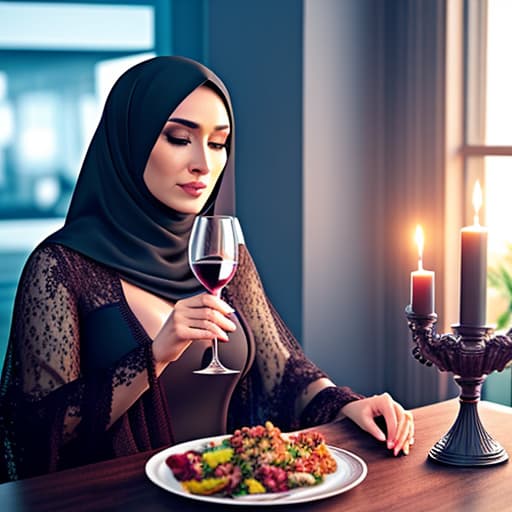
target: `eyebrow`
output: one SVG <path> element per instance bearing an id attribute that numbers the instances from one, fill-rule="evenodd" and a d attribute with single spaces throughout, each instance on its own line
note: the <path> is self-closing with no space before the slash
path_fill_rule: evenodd
<path id="1" fill-rule="evenodd" d="M 170 118 L 169 117 L 168 122 L 172 122 L 184 125 L 185 126 L 192 129 L 197 129 L 201 126 L 196 122 L 181 118 Z M 219 131 L 229 129 L 229 125 L 219 125 L 214 127 L 214 131 Z"/>

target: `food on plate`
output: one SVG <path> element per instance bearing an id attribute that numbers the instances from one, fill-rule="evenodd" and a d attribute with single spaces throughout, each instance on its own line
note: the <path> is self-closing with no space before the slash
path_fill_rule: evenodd
<path id="1" fill-rule="evenodd" d="M 329 451 L 324 438 L 318 431 L 308 431 L 285 435 L 270 422 L 252 427 L 244 427 L 235 431 L 232 435 L 219 442 L 209 442 L 201 449 L 170 455 L 165 462 L 184 489 L 193 494 L 206 495 L 216 494 L 233 497 L 250 494 L 281 492 L 296 488 L 316 485 L 322 482 L 326 475 L 336 471 L 336 462 Z"/>

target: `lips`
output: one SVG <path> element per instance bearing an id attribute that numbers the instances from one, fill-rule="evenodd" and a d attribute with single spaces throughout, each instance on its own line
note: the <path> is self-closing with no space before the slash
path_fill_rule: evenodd
<path id="1" fill-rule="evenodd" d="M 207 185 L 201 182 L 190 182 L 188 183 L 179 185 L 182 189 L 184 192 L 193 197 L 198 197 L 201 195 L 203 188 L 204 190 L 207 186 Z"/>

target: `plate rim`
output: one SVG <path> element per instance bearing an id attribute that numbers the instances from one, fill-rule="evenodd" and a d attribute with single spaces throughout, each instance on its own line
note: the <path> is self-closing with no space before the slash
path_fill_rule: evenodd
<path id="1" fill-rule="evenodd" d="M 167 447 L 153 454 L 145 463 L 145 474 L 152 483 L 164 490 L 178 496 L 199 501 L 237 506 L 271 506 L 310 502 L 328 498 L 349 491 L 364 481 L 368 473 L 367 463 L 359 456 L 348 450 L 327 444 L 327 447 L 339 457 L 343 457 L 351 459 L 359 465 L 360 469 L 358 476 L 351 482 L 345 485 L 321 492 L 322 483 L 315 488 L 320 491 L 307 496 L 299 495 L 294 499 L 293 495 L 281 499 L 271 500 L 270 499 L 249 501 L 229 497 L 207 496 L 193 494 L 188 492 L 180 486 L 175 489 L 160 480 L 157 476 L 157 471 L 159 464 L 164 463 L 167 456 L 175 452 L 186 451 L 199 444 L 203 445 L 212 441 L 217 442 L 232 436 L 228 434 L 195 439 Z M 295 433 L 283 433 L 283 436 L 292 435 Z"/>

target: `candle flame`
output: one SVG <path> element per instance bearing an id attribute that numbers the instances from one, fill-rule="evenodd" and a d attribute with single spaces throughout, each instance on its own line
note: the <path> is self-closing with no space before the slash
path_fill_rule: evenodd
<path id="1" fill-rule="evenodd" d="M 479 226 L 479 212 L 483 201 L 482 196 L 482 192 L 480 184 L 477 179 L 474 186 L 472 202 L 474 210 L 474 224 Z"/>
<path id="2" fill-rule="evenodd" d="M 423 270 L 423 259 L 424 237 L 423 230 L 421 226 L 422 225 L 417 225 L 415 235 L 415 239 L 418 249 L 418 266 L 419 270 Z"/>

